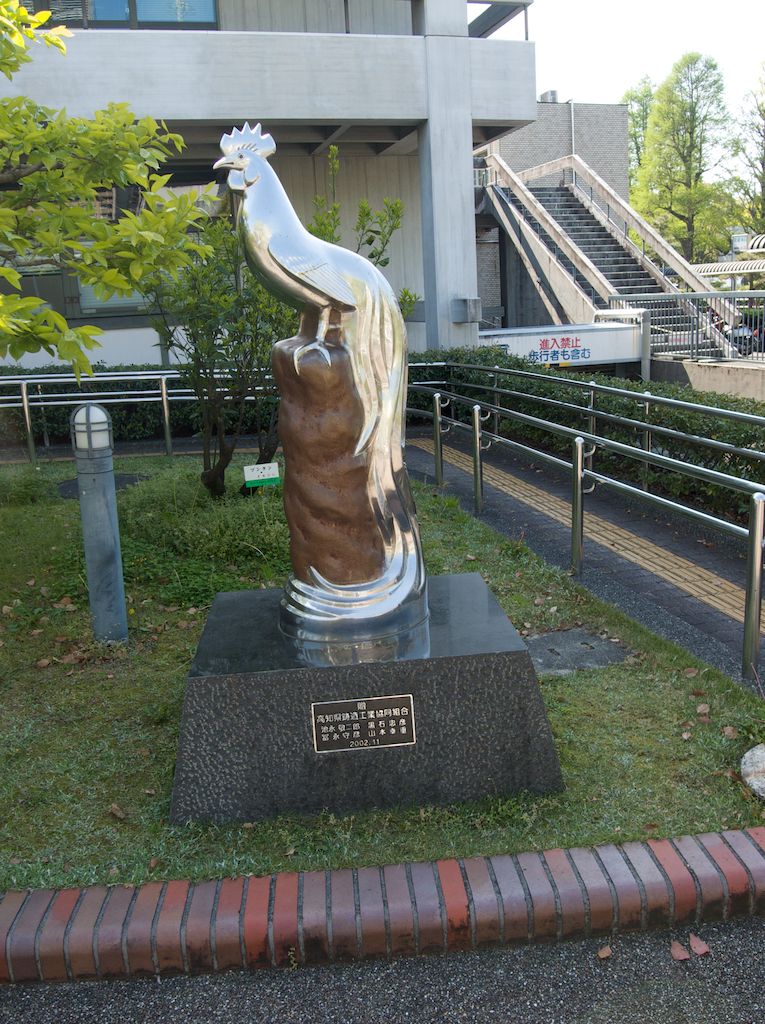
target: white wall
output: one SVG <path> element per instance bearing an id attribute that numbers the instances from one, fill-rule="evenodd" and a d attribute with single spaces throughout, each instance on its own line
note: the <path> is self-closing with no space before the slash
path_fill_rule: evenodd
<path id="1" fill-rule="evenodd" d="M 102 362 L 109 366 L 125 364 L 151 364 L 162 365 L 158 345 L 158 335 L 152 328 L 136 328 L 107 330 L 99 337 L 100 347 L 89 352 L 88 356 L 92 362 Z M 0 360 L 0 365 L 9 366 L 18 366 L 24 369 L 34 369 L 48 366 L 62 361 L 52 359 L 45 351 L 33 354 L 27 354 L 18 362 L 8 358 Z"/>
<path id="2" fill-rule="evenodd" d="M 405 209 L 402 227 L 393 237 L 389 251 L 390 265 L 383 270 L 397 293 L 404 286 L 422 296 L 423 285 L 419 187 L 419 161 L 416 155 L 404 157 L 344 157 L 340 138 L 340 171 L 337 182 L 338 200 L 341 205 L 342 244 L 355 248 L 353 227 L 356 219 L 359 199 L 366 197 L 374 210 L 380 208 L 385 197 L 402 199 Z M 313 216 L 312 198 L 317 194 L 325 194 L 327 187 L 327 156 L 304 158 L 288 156 L 279 159 L 278 150 L 272 162 L 301 220 L 306 224 Z"/>

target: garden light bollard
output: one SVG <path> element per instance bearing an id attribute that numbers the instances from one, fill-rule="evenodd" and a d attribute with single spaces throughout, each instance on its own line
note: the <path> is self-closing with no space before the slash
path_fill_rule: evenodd
<path id="1" fill-rule="evenodd" d="M 114 477 L 111 420 L 105 408 L 88 402 L 76 408 L 71 417 L 71 437 L 76 458 L 79 495 L 92 625 L 95 639 L 102 642 L 124 642 L 128 635 L 126 607 Z"/>

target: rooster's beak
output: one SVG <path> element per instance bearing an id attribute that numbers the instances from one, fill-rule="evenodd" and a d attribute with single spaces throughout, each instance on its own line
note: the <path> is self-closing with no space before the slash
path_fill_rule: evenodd
<path id="1" fill-rule="evenodd" d="M 233 168 L 234 165 L 229 156 L 223 156 L 214 163 L 213 168 L 216 170 L 224 168 Z"/>

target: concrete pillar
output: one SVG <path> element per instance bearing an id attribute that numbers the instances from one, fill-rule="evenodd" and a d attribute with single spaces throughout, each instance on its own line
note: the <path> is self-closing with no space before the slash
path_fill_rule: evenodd
<path id="1" fill-rule="evenodd" d="M 500 302 L 503 308 L 502 321 L 502 327 L 509 328 L 517 326 L 516 322 L 518 302 L 519 258 L 505 231 L 500 227 L 498 231 L 499 266 L 500 288 Z"/>
<path id="2" fill-rule="evenodd" d="M 450 348 L 477 344 L 480 313 L 474 301 L 478 294 L 473 178 L 471 93 L 469 43 L 464 0 L 415 0 L 413 7 L 413 25 L 425 38 L 427 77 L 428 120 L 418 130 L 420 165 L 425 306 L 428 347 Z"/>

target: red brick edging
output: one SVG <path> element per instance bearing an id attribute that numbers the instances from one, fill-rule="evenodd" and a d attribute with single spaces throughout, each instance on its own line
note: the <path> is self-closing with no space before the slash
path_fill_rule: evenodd
<path id="1" fill-rule="evenodd" d="M 27 982 L 178 974 L 431 953 L 691 924 L 765 912 L 765 827 L 672 839 L 504 856 L 343 870 L 290 873 L 191 884 L 185 881 L 151 882 L 139 887 L 122 886 L 6 893 L 0 900 L 0 981 Z"/>

